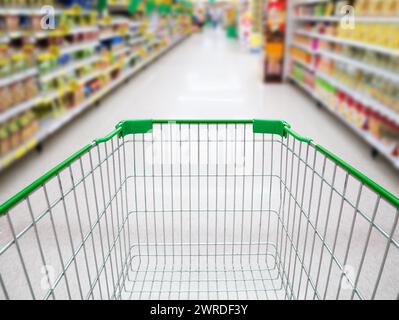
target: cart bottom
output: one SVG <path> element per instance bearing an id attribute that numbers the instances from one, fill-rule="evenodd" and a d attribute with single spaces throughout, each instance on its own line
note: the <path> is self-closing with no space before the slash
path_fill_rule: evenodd
<path id="1" fill-rule="evenodd" d="M 271 244 L 251 244 L 245 243 L 232 245 L 224 244 L 192 244 L 156 245 L 141 245 L 133 248 L 132 252 L 141 254 L 131 256 L 131 264 L 119 291 L 120 299 L 285 299 L 290 298 L 287 292 L 279 270 L 276 253 Z M 270 250 L 265 254 L 266 247 Z"/>

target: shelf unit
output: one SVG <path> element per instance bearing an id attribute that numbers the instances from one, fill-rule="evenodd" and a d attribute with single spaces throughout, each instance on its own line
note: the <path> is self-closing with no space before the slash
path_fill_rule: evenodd
<path id="1" fill-rule="evenodd" d="M 361 102 L 366 105 L 371 106 L 377 111 L 386 116 L 392 120 L 399 123 L 399 113 L 392 110 L 376 100 L 364 94 L 359 92 L 355 89 L 350 87 L 331 76 L 320 71 L 316 71 L 316 75 L 321 78 L 329 82 L 337 88 L 345 92 L 349 95 L 352 95 L 354 99 Z"/>
<path id="2" fill-rule="evenodd" d="M 315 50 L 305 45 L 300 43 L 292 42 L 291 45 L 296 47 L 300 49 L 313 55 L 319 55 L 327 57 L 336 61 L 342 62 L 346 64 L 380 76 L 387 79 L 391 80 L 395 82 L 399 82 L 399 74 L 377 66 L 370 65 L 360 61 L 332 52 L 323 49 L 319 49 Z"/>
<path id="3" fill-rule="evenodd" d="M 30 68 L 25 70 L 24 70 L 11 75 L 11 76 L 8 77 L 3 79 L 0 79 L 0 86 L 5 86 L 18 81 L 23 80 L 23 79 L 37 74 L 37 69 L 35 68 Z"/>
<path id="4" fill-rule="evenodd" d="M 62 55 L 67 54 L 84 49 L 94 48 L 98 46 L 99 42 L 100 41 L 96 40 L 94 41 L 90 41 L 79 43 L 61 48 L 60 53 Z"/>
<path id="5" fill-rule="evenodd" d="M 327 57 L 329 58 L 363 70 L 373 74 L 375 74 L 387 79 L 391 80 L 395 82 L 399 82 L 399 74 L 377 66 L 370 65 L 366 63 L 335 53 L 326 50 L 322 50 L 318 49 L 316 53 Z"/>
<path id="6" fill-rule="evenodd" d="M 21 103 L 1 113 L 0 114 L 0 124 L 3 123 L 9 119 L 25 111 L 30 109 L 34 106 L 36 105 L 37 97 L 33 97 L 27 101 Z"/>
<path id="7" fill-rule="evenodd" d="M 134 21 L 127 17 L 111 17 L 107 19 L 97 21 L 96 25 L 74 26 L 58 33 L 54 30 L 34 31 L 16 30 L 11 33 L 4 31 L 0 34 L 0 43 L 7 43 L 11 36 L 23 37 L 30 43 L 34 43 L 35 39 L 40 39 L 57 35 L 62 37 L 82 32 L 96 32 L 96 36 L 82 42 L 70 45 L 61 46 L 58 50 L 59 57 L 84 50 L 92 50 L 91 55 L 77 60 L 74 56 L 71 61 L 44 73 L 39 71 L 39 66 L 15 73 L 11 76 L 0 78 L 0 86 L 7 86 L 12 83 L 30 77 L 34 76 L 41 86 L 46 83 L 58 78 L 75 75 L 73 82 L 82 87 L 91 86 L 92 80 L 99 84 L 91 89 L 89 93 L 84 92 L 85 98 L 79 103 L 75 101 L 73 106 L 67 105 L 63 106 L 64 111 L 45 119 L 39 120 L 39 130 L 31 137 L 5 154 L 0 155 L 0 171 L 1 171 L 36 147 L 48 137 L 96 103 L 122 83 L 187 37 L 187 29 L 175 18 L 168 17 L 163 20 L 166 24 L 149 26 L 146 17 L 141 21 Z M 68 82 L 68 86 L 57 89 L 48 89 L 39 91 L 37 95 L 19 104 L 0 112 L 0 127 L 9 120 L 15 119 L 18 115 L 36 107 L 40 103 L 50 103 L 72 92 Z M 9 9 L 0 8 L 0 16 L 5 14 L 26 15 L 41 14 L 40 10 L 27 8 Z M 103 66 L 95 65 L 100 59 L 107 64 Z M 83 8 L 81 14 L 85 14 L 92 11 Z M 56 14 L 60 14 L 69 9 L 59 9 Z M 87 65 L 93 65 L 91 70 L 83 70 Z M 165 29 L 175 31 L 171 33 L 163 33 Z M 107 34 L 101 31 L 113 31 Z M 120 27 L 125 28 L 120 33 Z M 113 41 L 118 38 L 120 42 Z M 108 53 L 103 52 L 108 49 Z"/>
<path id="8" fill-rule="evenodd" d="M 362 49 L 381 54 L 395 58 L 399 58 L 399 48 L 390 48 L 351 39 L 343 38 L 317 32 L 304 27 L 304 23 L 323 23 L 330 24 L 339 23 L 341 17 L 337 16 L 295 16 L 295 11 L 298 6 L 304 6 L 330 2 L 329 0 L 323 1 L 310 1 L 297 1 L 290 4 L 288 11 L 288 19 L 286 49 L 288 58 L 286 62 L 285 73 L 285 77 L 293 81 L 316 101 L 323 106 L 338 119 L 346 124 L 354 133 L 363 138 L 372 148 L 376 150 L 391 162 L 395 168 L 399 170 L 399 157 L 388 147 L 382 142 L 367 131 L 359 128 L 343 116 L 337 113 L 333 107 L 327 105 L 323 98 L 317 95 L 315 90 L 304 83 L 300 82 L 290 74 L 289 69 L 290 65 L 297 64 L 314 76 L 315 79 L 322 79 L 328 83 L 333 87 L 349 96 L 356 101 L 361 103 L 377 113 L 380 114 L 399 126 L 399 111 L 396 111 L 362 91 L 350 86 L 333 76 L 318 69 L 316 56 L 325 57 L 329 59 L 351 67 L 380 77 L 395 83 L 399 83 L 399 76 L 397 72 L 382 67 L 377 65 L 372 65 L 336 52 L 329 51 L 318 47 L 295 42 L 294 35 L 316 39 L 319 41 Z M 369 23 L 382 23 L 399 24 L 399 17 L 370 17 L 372 16 L 362 17 L 356 16 L 356 22 Z M 290 47 L 295 47 L 309 54 L 312 58 L 312 63 L 306 63 L 302 60 L 291 56 L 290 51 Z"/>
<path id="9" fill-rule="evenodd" d="M 304 30 L 296 30 L 295 34 L 306 36 L 340 44 L 345 45 L 351 46 L 364 49 L 373 51 L 388 55 L 393 55 L 391 56 L 399 57 L 399 48 L 397 49 L 389 48 L 358 41 L 342 38 L 308 31 Z"/>
<path id="10" fill-rule="evenodd" d="M 99 60 L 100 56 L 96 54 L 94 56 L 90 57 L 80 60 L 72 62 L 66 65 L 50 71 L 40 76 L 40 81 L 49 81 L 54 78 L 59 77 L 60 75 L 69 73 L 85 65 L 93 63 Z"/>
<path id="11" fill-rule="evenodd" d="M 153 62 L 186 38 L 186 36 L 181 36 L 180 38 L 174 39 L 168 47 L 162 49 L 123 73 L 123 74 L 83 102 L 79 105 L 72 108 L 60 117 L 59 118 L 42 120 L 40 123 L 40 130 L 35 135 L 35 136 L 7 154 L 0 158 L 0 171 L 3 170 L 11 164 L 24 156 L 30 151 L 34 149 L 37 145 L 46 139 L 80 114 L 94 104 L 121 84 L 126 80 L 136 74 L 142 69 Z"/>

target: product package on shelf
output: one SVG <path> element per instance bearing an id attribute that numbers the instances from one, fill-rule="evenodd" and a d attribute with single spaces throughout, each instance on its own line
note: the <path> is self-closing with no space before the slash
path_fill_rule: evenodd
<path id="1" fill-rule="evenodd" d="M 264 67 L 264 82 L 281 82 L 283 78 L 284 54 L 286 18 L 286 0 L 280 0 L 268 3 L 266 20 L 264 52 L 265 56 Z"/>

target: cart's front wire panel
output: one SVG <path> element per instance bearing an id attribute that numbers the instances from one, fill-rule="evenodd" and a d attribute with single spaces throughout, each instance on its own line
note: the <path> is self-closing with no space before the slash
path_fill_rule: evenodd
<path id="1" fill-rule="evenodd" d="M 398 237 L 398 210 L 316 149 L 312 143 L 302 142 L 292 137 L 253 133 L 252 124 L 154 123 L 152 132 L 118 137 L 96 145 L 0 218 L 0 298 L 102 299 L 348 299 L 397 298 L 399 285 L 397 266 L 399 262 Z"/>

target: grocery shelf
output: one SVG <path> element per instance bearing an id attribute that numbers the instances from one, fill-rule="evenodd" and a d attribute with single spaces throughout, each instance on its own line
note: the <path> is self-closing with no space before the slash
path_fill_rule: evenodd
<path id="1" fill-rule="evenodd" d="M 68 54 L 69 54 L 76 51 L 97 47 L 99 43 L 98 39 L 94 41 L 87 41 L 83 42 L 73 45 L 69 45 L 61 48 L 60 53 L 61 55 Z"/>
<path id="2" fill-rule="evenodd" d="M 303 67 L 309 71 L 313 73 L 315 72 L 315 68 L 314 67 L 311 63 L 307 63 L 304 61 L 300 59 L 293 57 L 291 57 L 292 60 L 299 64 Z"/>
<path id="3" fill-rule="evenodd" d="M 372 98 L 363 93 L 358 92 L 335 79 L 335 78 L 315 69 L 310 67 L 309 65 L 298 59 L 291 57 L 291 59 L 319 77 L 325 79 L 337 88 L 345 92 L 351 96 L 356 100 L 368 106 L 372 109 L 384 115 L 399 124 L 399 114 Z M 399 81 L 399 75 L 395 73 L 377 66 L 370 65 L 360 61 L 350 58 L 341 55 L 324 49 L 313 50 L 308 46 L 294 42 L 290 44 L 308 53 L 322 55 L 334 60 L 342 62 L 366 71 L 392 80 L 396 82 Z M 327 35 L 320 34 L 303 30 L 296 30 L 295 34 L 318 38 L 320 39 L 364 48 L 395 56 L 399 55 L 399 51 L 397 50 L 382 47 L 360 42 Z"/>
<path id="4" fill-rule="evenodd" d="M 11 107 L 5 111 L 1 112 L 0 115 L 0 125 L 9 119 L 25 111 L 30 109 L 37 104 L 38 98 L 37 96 L 30 99 L 15 106 Z"/>
<path id="5" fill-rule="evenodd" d="M 60 117 L 47 119 L 40 121 L 40 129 L 37 135 L 37 140 L 42 141 L 54 133 L 67 123 L 72 120 L 90 106 L 102 96 L 106 92 L 110 89 L 108 85 L 94 94 L 79 105 L 74 107 L 67 111 L 62 115 Z"/>
<path id="6" fill-rule="evenodd" d="M 317 21 L 326 21 L 324 22 L 338 21 L 342 18 L 341 17 L 335 16 L 295 16 L 293 19 L 297 21 L 312 21 L 310 22 Z"/>
<path id="7" fill-rule="evenodd" d="M 112 38 L 119 37 L 124 37 L 128 35 L 129 34 L 122 34 L 115 32 L 110 32 L 106 34 L 102 34 L 99 36 L 99 40 L 102 41 L 104 41 Z"/>
<path id="8" fill-rule="evenodd" d="M 149 64 L 166 52 L 183 39 L 179 39 L 166 48 L 164 48 L 150 57 L 144 61 L 139 63 L 132 68 L 126 71 L 116 79 L 110 83 L 106 86 L 95 93 L 85 101 L 78 106 L 73 108 L 64 115 L 58 119 L 51 121 L 45 124 L 43 131 L 39 135 L 40 141 L 44 139 L 49 135 L 56 131 L 66 123 L 73 119 L 85 109 L 87 108 L 97 101 L 128 78 L 137 72 L 145 66 Z M 117 66 L 110 66 L 107 70 L 115 69 Z M 105 73 L 102 70 L 101 74 Z"/>
<path id="9" fill-rule="evenodd" d="M 293 81 L 302 89 L 308 94 L 312 97 L 316 99 L 317 99 L 317 97 L 313 88 L 310 87 L 304 83 L 303 83 L 299 81 L 293 76 L 291 75 L 292 74 L 288 75 L 288 78 Z"/>
<path id="10" fill-rule="evenodd" d="M 143 42 L 148 40 L 147 38 L 143 37 L 139 37 L 134 39 L 133 39 L 129 41 L 129 45 L 132 45 Z"/>
<path id="11" fill-rule="evenodd" d="M 118 56 L 128 52 L 132 49 L 129 47 L 124 46 L 124 47 L 121 48 L 114 51 L 113 54 L 116 56 Z"/>
<path id="12" fill-rule="evenodd" d="M 299 29 L 301 30 L 295 30 L 294 33 L 300 35 L 311 37 L 315 37 L 319 38 L 320 36 L 324 36 L 323 35 L 318 33 L 304 30 Z"/>
<path id="13" fill-rule="evenodd" d="M 46 14 L 39 8 L 19 7 L 8 7 L 6 8 L 0 8 L 0 15 L 41 15 Z M 55 9 L 54 12 L 55 14 L 59 14 L 63 12 L 63 10 Z"/>
<path id="14" fill-rule="evenodd" d="M 60 90 L 55 90 L 42 92 L 38 97 L 38 101 L 49 100 L 53 100 L 60 96 L 61 91 L 62 92 L 61 88 Z"/>
<path id="15" fill-rule="evenodd" d="M 143 22 L 139 21 L 131 21 L 130 23 L 130 27 L 137 27 L 143 25 Z"/>
<path id="16" fill-rule="evenodd" d="M 335 87 L 343 91 L 353 97 L 357 101 L 361 102 L 363 104 L 368 106 L 375 111 L 380 113 L 399 124 L 399 113 L 392 110 L 376 100 L 371 97 L 369 97 L 364 93 L 359 92 L 352 88 L 339 81 L 333 77 L 324 73 L 320 71 L 316 71 L 316 76 L 322 78 L 327 81 Z"/>
<path id="17" fill-rule="evenodd" d="M 40 80 L 44 82 L 48 81 L 63 74 L 66 74 L 75 70 L 83 66 L 94 63 L 100 59 L 100 55 L 94 55 L 94 56 L 84 59 L 73 62 L 70 63 L 66 65 L 50 71 L 40 76 Z"/>
<path id="18" fill-rule="evenodd" d="M 113 64 L 103 69 L 96 69 L 95 71 L 88 74 L 79 79 L 78 82 L 81 84 L 83 84 L 101 76 L 107 74 L 117 68 L 118 66 L 117 64 Z"/>
<path id="19" fill-rule="evenodd" d="M 107 22 L 101 21 L 99 24 L 102 26 L 112 26 L 120 24 L 130 24 L 131 20 L 124 17 L 113 17 L 111 21 Z"/>
<path id="20" fill-rule="evenodd" d="M 136 52 L 131 52 L 126 58 L 127 61 L 135 57 L 137 57 L 140 55 Z"/>
<path id="21" fill-rule="evenodd" d="M 355 126 L 355 125 L 334 111 L 324 103 L 322 104 L 329 112 L 340 120 L 361 138 L 373 147 L 389 161 L 393 165 L 395 169 L 399 169 L 399 158 L 391 156 L 393 150 L 388 147 L 375 138 L 371 135 Z"/>
<path id="22" fill-rule="evenodd" d="M 100 28 L 96 25 L 90 25 L 86 26 L 76 26 L 72 28 L 68 32 L 68 34 L 74 34 L 79 33 L 92 32 L 100 30 L 98 29 Z"/>
<path id="23" fill-rule="evenodd" d="M 355 22 L 374 23 L 399 23 L 399 18 L 398 16 L 386 17 L 359 17 L 355 16 Z"/>
<path id="24" fill-rule="evenodd" d="M 8 38 L 11 39 L 20 38 L 24 36 L 28 36 L 29 34 L 29 32 L 24 30 L 14 30 L 12 31 L 8 31 L 7 34 Z"/>
<path id="25" fill-rule="evenodd" d="M 370 65 L 366 63 L 335 53 L 322 49 L 318 49 L 316 52 L 331 59 L 342 62 L 366 71 L 392 80 L 396 82 L 399 82 L 399 74 L 390 71 L 376 66 Z"/>
<path id="26" fill-rule="evenodd" d="M 367 50 L 375 51 L 380 53 L 399 57 L 399 49 L 395 49 L 381 46 L 377 45 L 369 44 L 365 42 L 347 39 L 329 35 L 320 34 L 315 32 L 311 32 L 303 30 L 298 30 L 294 32 L 297 34 L 315 38 L 327 41 L 360 48 Z"/>
<path id="27" fill-rule="evenodd" d="M 0 8 L 0 15 L 27 15 L 25 16 L 34 15 L 42 15 L 46 14 L 41 8 L 19 7 L 11 7 L 6 7 Z M 76 14 L 85 15 L 98 12 L 96 10 L 92 10 L 84 9 L 85 10 L 75 12 L 73 9 L 69 8 L 65 7 L 67 8 L 55 8 L 53 12 L 54 12 L 55 15 L 65 14 L 76 15 Z"/>
<path id="28" fill-rule="evenodd" d="M 324 3 L 330 2 L 330 0 L 298 0 L 294 2 L 294 6 L 304 5 L 308 5 Z"/>
<path id="29" fill-rule="evenodd" d="M 30 42 L 34 42 L 40 39 L 48 38 L 56 35 L 57 31 L 55 30 L 37 30 L 33 31 L 25 30 L 11 30 L 13 31 L 3 32 L 3 34 L 0 38 L 0 43 L 9 43 L 11 39 L 22 38 L 27 38 Z M 84 33 L 91 32 L 99 30 L 97 26 L 77 26 L 79 27 L 74 27 L 70 30 L 67 30 L 63 33 L 59 33 L 63 36 L 67 35 L 71 35 L 79 33 Z"/>
<path id="30" fill-rule="evenodd" d="M 111 2 L 108 6 L 108 11 L 112 13 L 115 12 L 123 12 L 128 11 L 128 5 L 126 4 L 111 4 Z"/>
<path id="31" fill-rule="evenodd" d="M 80 114 L 87 109 L 104 96 L 110 92 L 124 81 L 155 60 L 186 38 L 186 36 L 182 36 L 172 41 L 170 45 L 160 50 L 152 55 L 147 59 L 139 63 L 135 66 L 123 72 L 124 73 L 77 106 L 72 108 L 59 117 L 50 119 L 43 120 L 40 122 L 39 131 L 29 140 L 0 158 L 0 171 L 4 169 L 14 162 L 21 158 L 51 135 L 57 131 Z M 51 95 L 58 95 L 58 91 L 54 91 L 44 96 L 51 99 Z"/>
<path id="32" fill-rule="evenodd" d="M 148 45 L 150 46 L 155 44 L 159 44 L 161 42 L 160 39 L 156 38 L 149 40 Z"/>
<path id="33" fill-rule="evenodd" d="M 339 114 L 337 112 L 333 111 L 331 107 L 327 105 L 327 103 L 317 95 L 313 88 L 310 88 L 293 77 L 292 75 L 287 76 L 298 85 L 302 89 L 323 106 L 327 110 L 333 115 L 341 121 L 347 126 L 355 133 L 361 138 L 369 144 L 385 157 L 396 169 L 399 169 L 399 158 L 391 156 L 392 150 L 371 135 L 355 126 L 355 125 Z"/>
<path id="34" fill-rule="evenodd" d="M 18 81 L 22 80 L 26 78 L 34 75 L 37 74 L 37 69 L 35 68 L 30 68 L 16 73 L 10 76 L 0 79 L 0 87 L 5 86 Z"/>
<path id="35" fill-rule="evenodd" d="M 372 23 L 399 23 L 399 16 L 385 17 L 359 16 L 355 16 L 355 22 Z M 293 19 L 297 21 L 303 21 L 318 22 L 316 21 L 325 22 L 338 22 L 344 17 L 338 16 L 295 16 Z"/>
<path id="36" fill-rule="evenodd" d="M 0 159 L 0 171 L 7 167 L 14 162 L 26 155 L 26 154 L 37 146 L 39 142 L 36 137 L 35 135 L 34 137 L 30 139 L 26 142 L 17 147 L 16 149 L 12 150 L 2 157 Z"/>
<path id="37" fill-rule="evenodd" d="M 309 45 L 305 45 L 300 43 L 294 42 L 292 42 L 292 45 L 307 52 L 311 54 L 315 54 L 316 52 L 316 51 L 312 49 Z"/>
<path id="38" fill-rule="evenodd" d="M 389 161 L 393 165 L 395 169 L 399 169 L 399 158 L 391 156 L 393 150 L 388 147 L 375 138 L 371 135 L 355 126 L 355 125 L 334 111 L 328 106 L 324 102 L 322 104 L 329 112 L 340 120 L 361 138 L 366 142 L 373 147 Z"/>
<path id="39" fill-rule="evenodd" d="M 70 35 L 79 33 L 83 33 L 97 31 L 99 30 L 98 26 L 94 25 L 92 26 L 76 26 L 65 32 L 65 34 Z M 42 30 L 38 31 L 33 31 L 32 35 L 36 38 L 45 38 L 53 35 L 55 31 L 56 30 Z"/>

